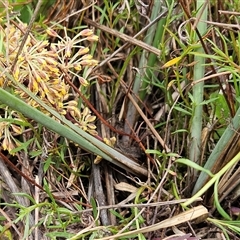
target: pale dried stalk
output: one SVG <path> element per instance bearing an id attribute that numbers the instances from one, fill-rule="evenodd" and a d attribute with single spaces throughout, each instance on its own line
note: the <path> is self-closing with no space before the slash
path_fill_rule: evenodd
<path id="1" fill-rule="evenodd" d="M 189 221 L 191 221 L 198 218 L 202 216 L 206 216 L 208 215 L 208 211 L 204 206 L 200 205 L 200 206 L 195 207 L 177 215 L 173 217 L 160 222 L 155 224 L 151 226 L 149 226 L 136 230 L 135 230 L 120 234 L 115 234 L 117 235 L 101 238 L 101 239 L 102 240 L 116 239 L 122 237 L 124 237 L 135 234 L 151 232 L 161 229 L 166 228 L 173 226 Z M 95 239 L 96 240 L 100 240 L 100 239 Z"/>
<path id="2" fill-rule="evenodd" d="M 158 57 L 161 53 L 162 52 L 158 49 L 143 42 L 134 38 L 134 37 L 129 36 L 116 30 L 109 28 L 103 25 L 101 25 L 89 19 L 85 18 L 84 19 L 85 21 L 95 27 L 105 32 L 107 32 L 122 39 L 123 40 L 132 44 L 140 47 L 144 49 L 157 55 Z"/>

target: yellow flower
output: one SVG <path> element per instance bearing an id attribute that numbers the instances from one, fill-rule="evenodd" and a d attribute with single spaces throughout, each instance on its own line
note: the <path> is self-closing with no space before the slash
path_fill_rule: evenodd
<path id="1" fill-rule="evenodd" d="M 86 29 L 82 30 L 79 34 L 80 36 L 84 36 L 85 37 L 93 35 L 93 31 L 89 29 Z"/>
<path id="2" fill-rule="evenodd" d="M 88 81 L 82 77 L 80 77 L 78 78 L 81 84 L 81 85 L 85 86 L 85 87 L 89 85 Z"/>
<path id="3" fill-rule="evenodd" d="M 81 55 L 87 54 L 89 52 L 89 48 L 87 47 L 83 47 L 85 48 L 82 48 L 79 50 L 77 54 L 80 56 Z"/>
<path id="4" fill-rule="evenodd" d="M 80 64 L 83 66 L 95 66 L 99 63 L 98 62 L 97 60 L 87 60 L 89 59 L 80 61 Z"/>
<path id="5" fill-rule="evenodd" d="M 46 30 L 46 31 L 49 36 L 56 37 L 58 36 L 57 31 L 56 33 L 53 29 L 49 28 Z"/>
<path id="6" fill-rule="evenodd" d="M 90 35 L 92 36 L 88 36 L 86 39 L 89 41 L 98 41 L 99 39 L 100 38 L 96 35 Z"/>

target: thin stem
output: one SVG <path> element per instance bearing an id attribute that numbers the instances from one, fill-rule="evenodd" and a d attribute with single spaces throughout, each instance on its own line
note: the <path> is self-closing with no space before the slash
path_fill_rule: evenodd
<path id="1" fill-rule="evenodd" d="M 31 19 L 27 28 L 26 32 L 19 48 L 16 56 L 12 65 L 11 70 L 13 71 L 17 62 L 18 58 L 21 53 L 26 42 L 29 34 L 33 26 L 33 24 L 37 16 L 43 1 L 44 0 L 38 0 L 37 4 Z"/>

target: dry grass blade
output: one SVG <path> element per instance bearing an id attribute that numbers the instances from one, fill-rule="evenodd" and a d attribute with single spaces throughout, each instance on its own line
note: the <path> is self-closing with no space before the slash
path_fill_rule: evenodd
<path id="1" fill-rule="evenodd" d="M 196 219 L 202 216 L 206 216 L 208 214 L 208 210 L 203 206 L 199 206 L 195 207 L 171 218 L 163 221 L 159 223 L 155 224 L 151 226 L 145 227 L 138 230 L 130 231 L 126 233 L 121 234 L 117 234 L 113 236 L 105 237 L 106 238 L 96 239 L 97 240 L 103 240 L 116 239 L 122 237 L 124 237 L 135 234 L 151 232 L 161 229 L 173 226 L 175 226 L 182 223 Z"/>
<path id="2" fill-rule="evenodd" d="M 104 209 L 124 208 L 136 207 L 140 208 L 151 207 L 156 207 L 169 205 L 173 205 L 183 203 L 187 201 L 189 199 L 181 199 L 179 200 L 175 200 L 160 202 L 149 203 L 135 204 L 131 204 L 119 203 L 115 205 L 102 206 L 98 206 L 97 209 L 98 211 Z M 89 208 L 78 212 L 76 212 L 76 214 L 90 212 L 94 210 L 91 208 Z M 200 201 L 202 201 L 202 198 L 197 198 L 195 201 L 195 202 Z"/>
<path id="3" fill-rule="evenodd" d="M 105 32 L 107 32 L 116 36 L 117 37 L 121 38 L 123 40 L 132 44 L 140 47 L 144 49 L 157 55 L 158 57 L 161 53 L 162 52 L 158 49 L 143 42 L 127 35 L 113 29 L 110 29 L 110 28 L 99 24 L 89 19 L 85 18 L 83 19 L 89 24 Z"/>
<path id="4" fill-rule="evenodd" d="M 7 226 L 5 225 L 7 231 L 11 226 L 20 238 L 21 234 L 18 229 L 17 230 L 16 224 L 14 224 L 11 220 L 11 219 L 4 210 L 0 209 L 0 212 L 6 219 L 8 221 Z M 3 233 L 0 234 L 0 239 L 4 239 L 2 237 Z"/>
<path id="5" fill-rule="evenodd" d="M 216 173 L 220 171 L 229 161 L 236 156 L 239 151 L 239 144 L 238 146 L 239 138 L 239 133 L 236 131 L 233 135 L 233 136 L 219 154 L 219 156 L 214 164 L 211 169 L 211 173 Z M 219 186 L 218 188 L 219 190 L 220 202 L 224 199 L 225 195 L 226 196 L 237 186 L 239 181 L 238 178 L 238 173 L 240 170 L 236 168 L 237 163 L 229 169 L 223 176 L 220 182 L 219 181 Z M 212 189 L 211 189 L 206 193 L 210 196 L 209 204 L 213 204 L 213 196 Z"/>
<path id="6" fill-rule="evenodd" d="M 148 126 L 149 127 L 156 138 L 162 146 L 163 148 L 164 146 L 164 150 L 165 148 L 167 152 L 171 152 L 170 148 L 166 145 L 164 141 L 158 133 L 154 127 L 143 112 L 137 103 L 132 96 L 128 91 L 123 81 L 122 80 L 121 84 L 129 98 L 133 104 L 136 108 L 138 112 L 147 124 Z"/>
<path id="7" fill-rule="evenodd" d="M 16 193 L 20 192 L 20 190 L 16 184 L 4 162 L 0 156 L 1 165 L 0 163 L 0 173 L 3 178 L 5 181 L 5 182 L 11 191 L 12 193 Z M 20 196 L 15 195 L 14 197 L 15 197 L 18 202 L 24 206 L 28 206 L 27 205 L 26 199 Z M 33 225 L 33 221 L 31 224 Z"/>
<path id="8" fill-rule="evenodd" d="M 1 161 L 0 168 L 0 174 L 5 181 L 5 182 L 11 191 L 11 193 L 17 193 L 21 192 L 20 190 L 13 179 L 11 174 L 1 157 L 0 158 L 0 163 Z M 17 202 L 23 206 L 28 206 L 27 199 L 21 196 L 15 195 L 14 196 Z M 30 226 L 34 226 L 34 219 L 32 215 L 30 213 L 29 218 L 29 220 Z"/>

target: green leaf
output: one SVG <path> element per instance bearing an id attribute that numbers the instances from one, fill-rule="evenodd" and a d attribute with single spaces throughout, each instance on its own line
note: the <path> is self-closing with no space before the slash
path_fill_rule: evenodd
<path id="1" fill-rule="evenodd" d="M 184 132 L 188 133 L 189 131 L 186 129 L 179 129 L 171 133 L 172 134 L 180 133 Z"/>
<path id="2" fill-rule="evenodd" d="M 21 21 L 25 23 L 29 23 L 33 14 L 32 6 L 31 8 L 30 5 L 26 5 L 24 6 L 23 6 L 20 12 L 20 17 Z"/>
<path id="3" fill-rule="evenodd" d="M 36 203 L 35 199 L 31 196 L 25 193 L 11 193 L 14 195 L 25 197 L 29 199 L 30 200 L 32 204 L 36 204 Z"/>
<path id="4" fill-rule="evenodd" d="M 205 58 L 209 58 L 215 60 L 222 60 L 222 58 L 220 56 L 207 54 L 198 52 L 189 52 L 189 54 L 196 56 L 202 57 Z"/>
<path id="5" fill-rule="evenodd" d="M 32 142 L 34 139 L 33 138 L 25 142 L 21 142 L 17 141 L 19 142 L 17 143 L 21 145 L 15 148 L 16 149 L 11 150 L 11 154 L 14 153 L 19 152 L 21 150 L 25 150 L 23 151 L 28 152 L 28 147 Z"/>
<path id="6" fill-rule="evenodd" d="M 211 177 L 215 176 L 209 171 L 210 170 L 204 168 L 192 161 L 188 159 L 182 158 L 180 158 L 178 159 L 174 162 L 179 163 L 186 165 L 199 171 L 205 172 L 206 173 Z"/>
<path id="7" fill-rule="evenodd" d="M 92 206 L 93 211 L 93 215 L 94 219 L 97 219 L 98 215 L 98 211 L 96 201 L 95 202 L 94 198 L 91 198 L 90 202 Z"/>
<path id="8" fill-rule="evenodd" d="M 163 155 L 162 154 L 160 151 L 156 150 L 147 149 L 145 152 L 145 153 L 150 154 L 155 154 L 159 156 Z"/>
<path id="9" fill-rule="evenodd" d="M 44 189 L 48 195 L 48 197 L 52 200 L 53 204 L 57 205 L 56 204 L 55 199 L 52 194 L 49 187 L 47 182 L 45 178 L 44 177 L 43 182 Z"/>
<path id="10" fill-rule="evenodd" d="M 214 203 L 218 211 L 221 215 L 223 217 L 228 220 L 231 220 L 231 218 L 225 211 L 221 206 L 219 201 L 218 198 L 218 188 L 219 178 L 218 178 L 215 183 L 214 186 Z"/>
<path id="11" fill-rule="evenodd" d="M 46 233 L 46 236 L 50 238 L 51 239 L 60 239 L 58 238 L 63 239 L 61 238 L 68 239 L 70 238 L 75 235 L 67 232 L 56 231 L 58 232 L 54 232 Z"/>
<path id="12" fill-rule="evenodd" d="M 221 124 L 225 124 L 228 120 L 230 117 L 230 113 L 228 105 L 226 100 L 223 94 L 222 94 L 218 92 L 215 92 L 210 95 L 210 99 L 213 99 L 217 101 L 212 101 L 212 106 L 214 110 L 215 108 L 215 115 Z"/>
<path id="13" fill-rule="evenodd" d="M 52 161 L 52 157 L 50 154 L 44 163 L 44 169 L 43 167 L 44 173 L 46 173 L 50 166 L 50 165 L 54 165 L 55 163 L 56 162 Z"/>
<path id="14" fill-rule="evenodd" d="M 29 152 L 29 156 L 32 158 L 39 156 L 42 154 L 42 150 L 34 150 L 36 151 L 31 151 Z"/>
<path id="15" fill-rule="evenodd" d="M 219 99 L 218 97 L 214 98 L 210 98 L 209 100 L 205 100 L 201 103 L 199 104 L 202 105 L 206 105 L 215 101 Z"/>
<path id="16" fill-rule="evenodd" d="M 124 220 L 124 217 L 116 211 L 112 209 L 108 210 L 111 211 L 109 212 L 118 218 L 118 219 L 123 220 Z"/>
<path id="17" fill-rule="evenodd" d="M 30 234 L 30 216 L 29 215 L 30 213 L 26 215 L 26 218 L 24 226 L 24 234 L 23 239 L 28 239 L 28 238 Z"/>
<path id="18" fill-rule="evenodd" d="M 180 107 L 176 106 L 175 105 L 174 109 L 187 115 L 191 116 L 192 114 L 186 110 Z"/>

